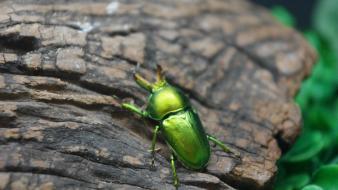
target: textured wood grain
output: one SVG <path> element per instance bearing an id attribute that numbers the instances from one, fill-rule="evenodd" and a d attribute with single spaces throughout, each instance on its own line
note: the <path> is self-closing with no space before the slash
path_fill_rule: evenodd
<path id="1" fill-rule="evenodd" d="M 132 79 L 132 74 L 140 62 L 139 72 L 152 81 L 157 63 L 164 67 L 168 80 L 185 91 L 189 96 L 199 113 L 207 131 L 241 153 L 241 159 L 236 159 L 215 147 L 208 167 L 201 171 L 190 171 L 179 165 L 178 172 L 182 184 L 181 189 L 268 189 L 276 172 L 276 160 L 282 155 L 277 141 L 291 145 L 299 131 L 301 118 L 299 109 L 292 100 L 303 78 L 309 73 L 315 58 L 314 52 L 298 33 L 277 23 L 266 10 L 242 0 L 177 0 L 173 1 L 163 0 L 75 1 L 53 1 L 16 0 L 0 2 L 0 189 L 173 189 L 167 148 L 161 138 L 157 146 L 161 148 L 156 157 L 156 170 L 150 168 L 151 155 L 146 151 L 150 145 L 151 133 L 154 123 L 142 119 L 121 109 L 119 103 L 133 101 L 140 106 L 146 103 L 147 93 L 138 87 Z"/>

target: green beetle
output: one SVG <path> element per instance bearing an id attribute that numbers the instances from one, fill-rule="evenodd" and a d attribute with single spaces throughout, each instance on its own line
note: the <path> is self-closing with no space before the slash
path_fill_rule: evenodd
<path id="1" fill-rule="evenodd" d="M 137 74 L 134 75 L 135 81 L 142 87 L 151 93 L 151 94 L 148 100 L 148 104 L 145 110 L 143 110 L 132 104 L 123 102 L 122 107 L 135 113 L 145 118 L 149 118 L 158 122 L 159 124 L 155 127 L 151 146 L 152 160 L 152 166 L 154 166 L 155 146 L 158 133 L 161 132 L 167 144 L 172 152 L 171 159 L 171 166 L 173 174 L 174 186 L 179 187 L 179 181 L 176 172 L 175 161 L 176 157 L 187 169 L 198 170 L 204 168 L 207 164 L 210 158 L 210 146 L 208 140 L 209 140 L 220 146 L 224 151 L 235 154 L 235 156 L 239 156 L 239 153 L 230 150 L 227 146 L 217 139 L 205 133 L 201 122 L 198 115 L 190 103 L 186 95 L 180 90 L 169 84 L 164 78 L 162 68 L 157 64 L 157 81 L 152 84 L 139 75 Z"/>

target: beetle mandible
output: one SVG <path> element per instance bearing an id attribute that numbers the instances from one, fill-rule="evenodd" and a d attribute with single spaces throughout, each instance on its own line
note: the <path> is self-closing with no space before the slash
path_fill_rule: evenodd
<path id="1" fill-rule="evenodd" d="M 210 158 L 210 148 L 209 141 L 211 141 L 222 148 L 224 152 L 232 153 L 238 157 L 239 153 L 232 150 L 215 137 L 205 133 L 203 126 L 197 113 L 191 104 L 187 96 L 179 89 L 171 85 L 165 80 L 161 66 L 157 64 L 157 79 L 155 83 L 151 83 L 138 74 L 134 74 L 134 78 L 137 84 L 151 93 L 148 99 L 148 103 L 146 109 L 144 110 L 131 103 L 123 103 L 122 107 L 135 113 L 144 118 L 149 118 L 158 122 L 158 125 L 155 126 L 150 150 L 152 154 L 152 166 L 154 166 L 155 148 L 156 141 L 159 131 L 162 134 L 166 143 L 169 147 L 172 153 L 170 158 L 174 184 L 176 188 L 179 186 L 179 182 L 176 171 L 175 160 L 178 159 L 186 168 L 194 170 L 203 169 L 207 164 Z"/>

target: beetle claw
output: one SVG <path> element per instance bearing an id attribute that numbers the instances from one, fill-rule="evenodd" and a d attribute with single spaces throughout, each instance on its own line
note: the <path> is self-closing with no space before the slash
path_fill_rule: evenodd
<path id="1" fill-rule="evenodd" d="M 159 152 L 157 151 L 161 150 L 161 148 L 157 148 L 153 150 L 151 149 L 149 149 L 148 152 L 150 152 L 152 155 L 151 168 L 153 169 L 157 168 L 155 166 L 155 152 Z"/>
<path id="2" fill-rule="evenodd" d="M 240 152 L 237 151 L 232 149 L 223 149 L 223 151 L 229 153 L 233 155 L 237 158 L 241 158 L 241 156 Z"/>
<path id="3" fill-rule="evenodd" d="M 233 150 L 231 152 L 235 157 L 240 159 L 241 157 L 241 156 L 240 152 Z"/>
<path id="4" fill-rule="evenodd" d="M 149 149 L 148 152 L 153 153 L 154 152 L 158 152 L 162 149 L 161 148 L 157 148 L 153 150 Z"/>
<path id="5" fill-rule="evenodd" d="M 153 170 L 156 169 L 155 162 L 155 160 L 152 160 L 151 167 Z"/>
<path id="6" fill-rule="evenodd" d="M 179 181 L 178 180 L 174 180 L 174 185 L 176 190 L 178 190 L 178 189 L 180 185 L 179 186 Z"/>

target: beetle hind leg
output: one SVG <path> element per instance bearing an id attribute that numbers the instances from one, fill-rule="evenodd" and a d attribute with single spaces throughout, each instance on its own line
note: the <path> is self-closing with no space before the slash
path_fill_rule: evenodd
<path id="1" fill-rule="evenodd" d="M 222 148 L 224 152 L 231 153 L 237 157 L 240 157 L 240 153 L 239 152 L 234 150 L 230 148 L 222 142 L 216 138 L 210 135 L 207 135 L 208 140 L 212 141 L 213 142 L 217 145 Z"/>
<path id="2" fill-rule="evenodd" d="M 173 175 L 173 179 L 174 185 L 176 188 L 177 189 L 179 185 L 179 180 L 177 176 L 176 170 L 175 159 L 174 155 L 172 154 L 170 158 L 171 160 L 171 167 Z"/>

